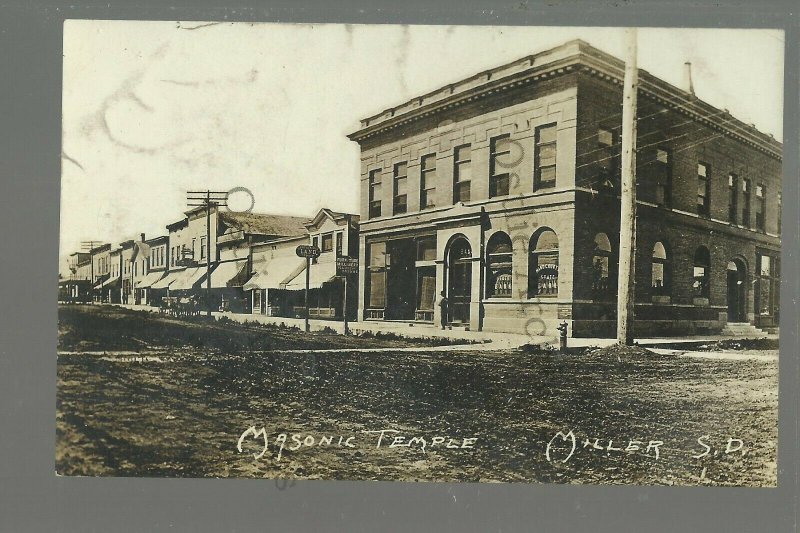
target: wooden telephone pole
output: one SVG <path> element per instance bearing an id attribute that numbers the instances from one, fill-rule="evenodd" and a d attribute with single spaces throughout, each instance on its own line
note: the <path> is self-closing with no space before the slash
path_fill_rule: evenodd
<path id="1" fill-rule="evenodd" d="M 211 249 L 211 209 L 215 207 L 215 211 L 218 215 L 218 208 L 221 206 L 227 207 L 227 201 L 228 193 L 224 191 L 216 191 L 207 190 L 203 191 L 187 191 L 187 205 L 190 207 L 204 207 L 206 212 L 206 255 L 205 259 L 206 277 L 205 281 L 206 287 L 206 300 L 205 304 L 207 317 L 211 317 Z M 216 229 L 215 227 L 214 238 L 215 260 L 216 258 Z"/>
<path id="2" fill-rule="evenodd" d="M 637 28 L 626 28 L 625 45 L 626 49 L 623 96 L 622 130 L 621 207 L 617 315 L 617 343 L 627 345 L 633 345 L 634 298 L 635 276 L 636 200 L 636 155 L 638 78 L 637 57 Z"/>

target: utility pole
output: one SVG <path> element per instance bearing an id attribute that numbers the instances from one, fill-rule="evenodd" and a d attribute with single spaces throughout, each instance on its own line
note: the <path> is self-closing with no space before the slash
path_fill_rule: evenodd
<path id="1" fill-rule="evenodd" d="M 637 57 L 637 28 L 626 28 L 625 33 L 625 49 L 626 47 L 623 98 L 622 129 L 621 207 L 617 315 L 617 343 L 627 345 L 633 345 L 633 329 L 635 273 L 636 199 L 636 155 L 638 78 Z"/>
<path id="2" fill-rule="evenodd" d="M 98 241 L 91 240 L 89 241 L 82 241 L 81 245 L 84 250 L 88 251 L 90 258 L 90 285 L 89 289 L 90 303 L 94 303 L 94 265 L 92 253 L 93 250 L 97 245 L 102 244 Z"/>
<path id="3" fill-rule="evenodd" d="M 214 191 L 206 190 L 204 191 L 188 191 L 187 196 L 187 204 L 191 207 L 196 207 L 200 206 L 205 207 L 206 211 L 206 313 L 207 317 L 211 317 L 211 282 L 210 278 L 211 254 L 211 228 L 210 217 L 211 207 L 227 206 L 227 199 L 228 193 L 224 191 Z"/>

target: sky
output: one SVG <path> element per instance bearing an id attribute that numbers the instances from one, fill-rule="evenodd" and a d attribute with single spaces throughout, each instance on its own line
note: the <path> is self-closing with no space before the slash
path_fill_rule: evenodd
<path id="1" fill-rule="evenodd" d="M 117 243 L 145 232 L 148 238 L 166 234 L 165 225 L 183 218 L 187 190 L 226 190 L 242 186 L 252 191 L 255 211 L 312 217 L 321 207 L 358 214 L 360 160 L 358 145 L 345 137 L 358 128 L 360 119 L 473 74 L 578 38 L 618 57 L 623 57 L 624 30 L 615 28 L 224 23 L 69 20 L 64 29 L 60 261 L 87 240 Z M 782 140 L 783 32 L 779 30 L 725 29 L 638 29 L 638 66 L 679 87 L 683 86 L 684 62 L 692 61 L 696 96 Z M 245 209 L 252 199 L 238 193 L 230 198 L 231 207 Z"/>

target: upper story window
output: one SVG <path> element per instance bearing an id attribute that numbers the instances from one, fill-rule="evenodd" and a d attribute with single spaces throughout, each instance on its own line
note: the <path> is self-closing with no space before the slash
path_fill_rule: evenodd
<path id="1" fill-rule="evenodd" d="M 777 231 L 779 235 L 781 232 L 782 204 L 782 199 L 780 191 L 778 192 L 776 200 L 777 206 Z"/>
<path id="2" fill-rule="evenodd" d="M 698 163 L 697 168 L 697 214 L 703 216 L 710 216 L 710 170 L 708 165 L 704 163 Z"/>
<path id="3" fill-rule="evenodd" d="M 313 236 L 315 237 L 312 237 L 312 246 L 318 248 L 319 248 L 319 239 L 317 236 Z M 311 261 L 312 265 L 317 263 L 317 258 L 312 258 Z"/>
<path id="4" fill-rule="evenodd" d="M 610 191 L 618 187 L 618 159 L 615 144 L 615 136 L 613 130 L 609 128 L 599 128 L 597 135 L 598 146 L 596 150 L 597 155 L 596 162 L 598 173 L 596 180 L 600 190 Z"/>
<path id="5" fill-rule="evenodd" d="M 755 219 L 756 229 L 760 231 L 765 231 L 766 227 L 766 187 L 762 184 L 758 184 L 756 187 L 756 208 Z"/>
<path id="6" fill-rule="evenodd" d="M 329 252 L 333 250 L 333 233 L 328 233 L 323 235 L 322 234 L 321 244 L 322 244 L 321 248 L 321 252 Z"/>
<path id="7" fill-rule="evenodd" d="M 407 212 L 407 162 L 401 162 L 394 165 L 393 184 L 393 214 L 401 214 Z"/>
<path id="8" fill-rule="evenodd" d="M 381 217 L 381 169 L 374 169 L 369 172 L 368 184 L 369 190 L 369 207 L 368 205 L 369 213 L 369 218 Z"/>
<path id="9" fill-rule="evenodd" d="M 743 179 L 742 182 L 742 199 L 743 203 L 742 210 L 742 225 L 749 228 L 751 224 L 751 218 L 750 214 L 751 210 L 751 188 L 749 179 Z"/>
<path id="10" fill-rule="evenodd" d="M 420 196 L 420 208 L 423 209 L 435 207 L 435 197 L 437 177 L 436 168 L 436 154 L 430 154 L 422 156 L 420 166 L 421 177 Z"/>
<path id="11" fill-rule="evenodd" d="M 671 154 L 668 150 L 661 148 L 657 148 L 655 156 L 655 203 L 660 206 L 667 207 L 671 207 L 672 185 L 672 161 Z"/>
<path id="12" fill-rule="evenodd" d="M 469 202 L 471 198 L 470 184 L 472 176 L 471 155 L 471 145 L 467 144 L 454 148 L 454 203 L 461 202 Z"/>
<path id="13" fill-rule="evenodd" d="M 555 124 L 536 127 L 535 141 L 534 180 L 534 189 L 537 190 L 547 188 L 555 187 L 556 183 L 557 130 Z"/>
<path id="14" fill-rule="evenodd" d="M 343 246 L 343 232 L 337 232 L 336 235 L 336 254 L 337 258 L 342 256 Z"/>
<path id="15" fill-rule="evenodd" d="M 729 210 L 728 217 L 730 223 L 735 224 L 737 223 L 738 206 L 738 184 L 739 180 L 736 174 L 731 173 L 728 177 L 729 203 Z"/>
<path id="16" fill-rule="evenodd" d="M 201 260 L 205 259 L 208 251 L 207 248 L 207 244 L 206 237 L 201 237 L 200 240 L 200 258 Z M 193 244 L 193 250 L 194 248 L 194 242 Z"/>
<path id="17" fill-rule="evenodd" d="M 510 164 L 509 159 L 511 152 L 510 136 L 508 134 L 491 138 L 490 145 L 489 174 L 489 197 L 507 196 L 509 193 L 509 174 L 506 170 Z"/>

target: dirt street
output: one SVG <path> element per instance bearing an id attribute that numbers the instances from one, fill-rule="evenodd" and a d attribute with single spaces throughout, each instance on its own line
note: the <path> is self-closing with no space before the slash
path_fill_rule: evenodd
<path id="1" fill-rule="evenodd" d="M 569 483 L 771 485 L 776 483 L 777 416 L 777 362 L 773 360 L 727 360 L 699 359 L 634 352 L 613 355 L 601 350 L 585 350 L 565 355 L 534 349 L 507 351 L 397 353 L 391 349 L 415 344 L 401 339 L 347 338 L 332 334 L 307 334 L 294 330 L 218 324 L 209 329 L 187 322 L 118 310 L 109 313 L 72 307 L 60 309 L 57 408 L 57 472 L 68 475 L 167 476 L 464 481 L 508 481 Z M 379 353 L 287 354 L 286 349 L 321 346 L 349 348 L 378 345 L 387 348 Z"/>

